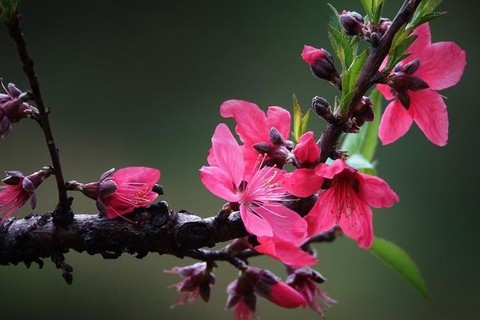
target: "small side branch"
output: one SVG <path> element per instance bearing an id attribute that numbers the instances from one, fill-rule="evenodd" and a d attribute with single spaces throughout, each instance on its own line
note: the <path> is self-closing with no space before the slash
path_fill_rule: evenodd
<path id="1" fill-rule="evenodd" d="M 29 83 L 32 91 L 31 95 L 38 109 L 39 113 L 36 119 L 43 130 L 54 170 L 58 192 L 59 199 L 59 203 L 56 210 L 59 214 L 55 220 L 70 220 L 73 216 L 70 211 L 71 199 L 68 198 L 63 175 L 58 151 L 51 128 L 48 116 L 48 111 L 43 100 L 37 75 L 34 69 L 34 63 L 28 52 L 25 39 L 20 25 L 21 15 L 17 12 L 7 24 L 10 35 L 16 44 L 19 57 L 23 65 L 23 69 L 28 78 Z"/>

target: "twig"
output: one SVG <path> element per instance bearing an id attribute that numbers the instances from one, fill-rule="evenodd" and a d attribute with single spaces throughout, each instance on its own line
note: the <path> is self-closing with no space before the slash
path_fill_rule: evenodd
<path id="1" fill-rule="evenodd" d="M 63 222 L 67 222 L 74 216 L 70 213 L 71 199 L 68 198 L 61 166 L 58 149 L 57 149 L 49 121 L 48 112 L 43 100 L 37 75 L 34 69 L 34 64 L 28 53 L 25 39 L 20 24 L 21 15 L 17 12 L 7 24 L 10 35 L 15 42 L 20 59 L 23 65 L 23 69 L 28 78 L 29 83 L 32 91 L 31 95 L 38 109 L 39 113 L 37 120 L 44 133 L 55 174 L 59 200 L 56 211 L 59 214 L 55 217 L 57 221 L 63 220 Z"/>

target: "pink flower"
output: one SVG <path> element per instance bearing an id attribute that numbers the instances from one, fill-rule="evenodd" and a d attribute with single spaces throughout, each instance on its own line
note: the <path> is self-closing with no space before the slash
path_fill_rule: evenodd
<path id="1" fill-rule="evenodd" d="M 106 172 L 100 177 L 99 181 L 86 184 L 80 184 L 76 185 L 77 189 L 81 191 L 87 196 L 97 201 L 97 207 L 101 213 L 106 214 L 107 218 L 112 219 L 131 212 L 136 208 L 147 206 L 153 202 L 158 196 L 157 192 L 152 191 L 156 183 L 160 178 L 160 170 L 146 167 L 127 167 L 118 170 L 112 169 Z"/>
<path id="2" fill-rule="evenodd" d="M 359 247 L 364 248 L 369 248 L 373 241 L 373 231 L 372 212 L 370 206 L 377 208 L 386 207 L 391 207 L 395 201 L 399 201 L 398 197 L 385 181 L 375 176 L 361 173 L 347 165 L 343 160 L 337 159 L 332 165 L 320 164 L 315 170 L 317 175 L 324 178 L 330 186 L 320 195 L 316 203 L 306 218 L 309 225 L 309 234 L 312 235 L 332 229 L 335 225 L 339 225 L 343 232 L 348 236 L 356 240 Z"/>
<path id="3" fill-rule="evenodd" d="M 466 53 L 459 46 L 452 42 L 445 42 L 431 43 L 430 30 L 428 24 L 422 24 L 414 32 L 418 37 L 406 51 L 411 54 L 396 66 L 387 78 L 387 85 L 381 85 L 377 86 L 387 100 L 391 100 L 382 117 L 379 129 L 379 137 L 384 145 L 392 143 L 404 135 L 415 121 L 419 127 L 431 142 L 440 146 L 446 145 L 448 138 L 448 116 L 446 106 L 442 97 L 437 91 L 453 86 L 461 79 L 466 63 Z"/>
<path id="4" fill-rule="evenodd" d="M 35 190 L 47 177 L 51 175 L 52 171 L 51 167 L 45 167 L 40 170 L 25 177 L 20 171 L 6 171 L 7 177 L 2 180 L 6 186 L 0 186 L 0 216 L 2 217 L 0 224 L 1 225 L 11 216 L 14 211 L 23 206 L 26 202 L 30 200 L 31 208 L 35 210 L 36 202 Z"/>
<path id="5" fill-rule="evenodd" d="M 213 267 L 208 265 L 206 262 L 200 262 L 189 266 L 183 267 L 174 267 L 173 269 L 164 271 L 173 274 L 179 275 L 184 279 L 175 285 L 180 295 L 174 306 L 182 305 L 187 302 L 193 302 L 200 297 L 204 302 L 208 302 L 210 295 L 211 287 L 215 282 L 215 277 L 211 272 Z"/>
<path id="6" fill-rule="evenodd" d="M 227 100 L 220 107 L 221 116 L 225 118 L 233 117 L 237 123 L 235 130 L 244 144 L 242 148 L 247 166 L 247 175 L 251 170 L 257 161 L 259 153 L 267 155 L 266 162 L 270 165 L 276 165 L 281 168 L 287 161 L 290 155 L 291 143 L 288 139 L 290 134 L 290 126 L 291 120 L 290 113 L 286 110 L 280 107 L 274 106 L 269 107 L 266 114 L 255 104 L 250 102 L 239 100 Z"/>
<path id="7" fill-rule="evenodd" d="M 290 274 L 285 282 L 302 295 L 306 301 L 309 307 L 323 317 L 325 307 L 329 307 L 332 304 L 337 302 L 329 297 L 328 294 L 317 286 L 325 281 L 319 272 L 307 267 L 297 269 L 287 268 Z"/>
<path id="8" fill-rule="evenodd" d="M 212 139 L 212 146 L 208 160 L 210 166 L 205 166 L 200 169 L 200 174 L 202 182 L 208 190 L 217 196 L 231 202 L 239 203 L 241 217 L 248 232 L 259 237 L 277 237 L 293 243 L 306 240 L 306 221 L 296 213 L 281 204 L 287 195 L 281 185 L 283 177 L 283 171 L 273 167 L 258 168 L 246 178 L 245 163 L 241 149 L 228 128 L 225 124 L 218 124 Z"/>

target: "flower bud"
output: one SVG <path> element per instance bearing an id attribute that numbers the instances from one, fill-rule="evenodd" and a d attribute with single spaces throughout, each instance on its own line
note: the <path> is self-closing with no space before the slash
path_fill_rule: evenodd
<path id="1" fill-rule="evenodd" d="M 329 52 L 324 49 L 319 49 L 309 46 L 305 45 L 301 55 L 304 61 L 310 65 L 312 73 L 318 78 L 327 80 L 337 86 L 341 84 L 340 78 L 336 70 L 332 56 Z"/>
<path id="2" fill-rule="evenodd" d="M 387 18 L 381 18 L 379 23 L 378 28 L 379 31 L 382 36 L 387 32 L 392 22 Z"/>
<path id="3" fill-rule="evenodd" d="M 325 281 L 322 275 L 316 271 L 308 267 L 305 267 L 296 269 L 289 267 L 286 271 L 290 274 L 287 278 L 286 283 L 293 288 L 295 288 L 305 299 L 309 307 L 323 317 L 325 307 L 327 307 L 331 304 L 337 302 L 332 299 L 322 290 L 317 286 Z"/>
<path id="4" fill-rule="evenodd" d="M 340 16 L 339 19 L 340 19 L 340 23 L 342 26 L 346 34 L 352 36 L 358 35 L 362 35 L 363 31 L 362 31 L 364 24 L 364 18 L 358 13 L 354 11 L 348 11 L 344 10 Z"/>
<path id="5" fill-rule="evenodd" d="M 180 295 L 177 301 L 174 305 L 175 306 L 181 305 L 187 302 L 193 302 L 200 297 L 204 302 L 208 302 L 210 295 L 211 288 L 215 283 L 215 277 L 212 272 L 214 265 L 206 262 L 200 262 L 189 266 L 183 267 L 175 267 L 170 270 L 166 270 L 165 272 L 181 276 L 184 279 L 176 284 L 175 286 Z"/>
<path id="6" fill-rule="evenodd" d="M 368 122 L 373 121 L 374 117 L 373 103 L 372 103 L 371 99 L 365 96 L 364 96 L 357 106 L 356 107 L 353 112 L 353 116 L 355 117 L 355 122 L 356 126 L 360 127 L 366 122 Z"/>
<path id="7" fill-rule="evenodd" d="M 336 120 L 334 116 L 331 108 L 327 100 L 321 97 L 317 96 L 313 98 L 312 103 L 312 107 L 314 112 L 320 117 L 326 120 L 327 122 L 332 123 Z"/>

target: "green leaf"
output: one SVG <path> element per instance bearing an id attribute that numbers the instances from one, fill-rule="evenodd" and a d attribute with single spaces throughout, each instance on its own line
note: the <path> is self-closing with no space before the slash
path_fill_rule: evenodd
<path id="1" fill-rule="evenodd" d="M 425 22 L 432 20 L 441 16 L 445 14 L 445 12 L 434 12 L 435 9 L 441 4 L 442 0 L 423 0 L 420 4 L 416 10 L 410 22 L 406 28 L 413 29 Z"/>
<path id="2" fill-rule="evenodd" d="M 399 274 L 403 278 L 416 288 L 417 290 L 427 298 L 430 299 L 430 295 L 418 267 L 409 255 L 401 248 L 393 243 L 383 239 L 376 237 L 369 251 L 376 257 Z"/>
<path id="3" fill-rule="evenodd" d="M 292 134 L 294 143 L 297 143 L 300 136 L 304 133 L 305 133 L 310 119 L 310 108 L 303 116 L 302 111 L 300 105 L 294 93 L 293 96 L 293 130 Z"/>
<path id="4" fill-rule="evenodd" d="M 360 153 L 368 162 L 373 160 L 378 143 L 378 130 L 380 121 L 382 105 L 382 96 L 378 90 L 374 89 L 371 93 L 369 97 L 373 103 L 374 115 L 374 119 L 372 122 L 368 122 L 364 124 L 361 129 L 363 136 L 363 141 L 360 147 Z"/>
<path id="5" fill-rule="evenodd" d="M 347 164 L 361 172 L 366 173 L 372 175 L 377 175 L 376 168 L 375 170 L 375 165 L 364 158 L 361 154 L 357 153 L 352 155 L 351 155 L 346 159 Z"/>
<path id="6" fill-rule="evenodd" d="M 350 40 L 348 36 L 347 36 L 341 31 L 337 29 L 331 24 L 328 25 L 329 31 L 329 37 L 336 54 L 340 61 L 344 70 L 352 63 L 353 59 L 353 48 Z"/>
<path id="7" fill-rule="evenodd" d="M 375 24 L 378 24 L 380 20 L 383 8 L 383 6 L 384 0 L 361 0 L 361 3 L 364 8 L 367 15 L 370 21 Z"/>
<path id="8" fill-rule="evenodd" d="M 341 149 L 347 151 L 351 155 L 358 154 L 362 156 L 366 161 L 370 162 L 373 160 L 376 148 L 378 144 L 378 129 L 382 107 L 382 96 L 375 88 L 370 95 L 370 99 L 372 100 L 374 111 L 374 120 L 371 122 L 367 122 L 363 125 L 358 133 L 350 133 L 345 136 L 342 144 Z"/>
<path id="9" fill-rule="evenodd" d="M 405 53 L 405 52 L 415 40 L 417 37 L 417 35 L 412 35 L 413 30 L 409 29 L 404 24 L 399 30 L 392 41 L 392 45 L 389 52 L 389 58 L 386 69 L 389 70 L 393 68 L 396 64 L 402 60 L 409 55 Z"/>

